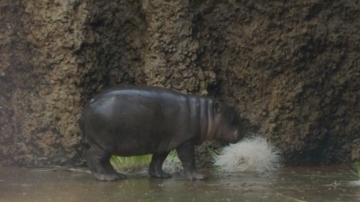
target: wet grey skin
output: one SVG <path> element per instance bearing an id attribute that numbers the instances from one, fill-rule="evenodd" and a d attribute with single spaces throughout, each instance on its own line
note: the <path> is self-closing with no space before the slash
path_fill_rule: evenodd
<path id="1" fill-rule="evenodd" d="M 94 97 L 84 108 L 79 122 L 82 132 L 90 146 L 86 154 L 87 163 L 93 175 L 99 180 L 111 181 L 125 178 L 125 176 L 116 172 L 109 162 L 112 155 L 123 156 L 131 156 L 153 154 L 149 169 L 149 175 L 158 178 L 168 178 L 172 176 L 162 170 L 163 163 L 170 151 L 176 149 L 178 156 L 182 163 L 187 178 L 191 180 L 202 180 L 208 177 L 195 170 L 194 147 L 207 140 L 218 140 L 234 144 L 243 138 L 239 116 L 233 108 L 211 98 L 194 95 L 187 95 L 158 87 L 143 87 L 129 86 L 109 89 Z"/>

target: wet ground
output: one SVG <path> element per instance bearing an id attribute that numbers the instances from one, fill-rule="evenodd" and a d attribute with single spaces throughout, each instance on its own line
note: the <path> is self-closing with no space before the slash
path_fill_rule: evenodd
<path id="1" fill-rule="evenodd" d="M 291 202 L 312 201 L 316 202 L 335 201 L 349 201 L 353 202 L 360 201 L 360 186 L 352 186 L 348 183 L 356 179 L 347 167 L 325 167 L 303 168 L 284 168 L 275 173 L 259 174 L 248 174 L 240 173 L 229 175 L 220 174 L 214 171 L 206 170 L 210 177 L 208 181 L 187 181 L 180 175 L 164 180 L 150 178 L 145 174 L 128 176 L 128 179 L 115 182 L 98 182 L 87 172 L 73 172 L 60 169 L 39 169 L 0 167 L 0 202 L 31 201 L 37 202 L 48 201 L 56 202 L 85 201 L 89 202 L 96 201 L 106 202 L 111 201 L 242 201 Z"/>

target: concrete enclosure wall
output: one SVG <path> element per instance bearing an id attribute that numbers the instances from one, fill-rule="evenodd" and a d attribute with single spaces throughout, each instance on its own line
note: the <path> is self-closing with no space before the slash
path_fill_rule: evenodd
<path id="1" fill-rule="evenodd" d="M 288 164 L 348 162 L 360 158 L 360 78 L 360 4 L 358 0 L 330 1 L 320 0 L 298 1 L 279 1 L 251 0 L 247 1 L 143 0 L 111 0 L 107 1 L 85 0 L 1 0 L 0 5 L 0 165 L 40 165 L 57 164 L 78 165 L 83 163 L 82 139 L 77 123 L 83 104 L 102 89 L 119 84 L 157 85 L 183 92 L 214 96 L 236 107 L 250 130 L 261 134 L 281 149 Z"/>

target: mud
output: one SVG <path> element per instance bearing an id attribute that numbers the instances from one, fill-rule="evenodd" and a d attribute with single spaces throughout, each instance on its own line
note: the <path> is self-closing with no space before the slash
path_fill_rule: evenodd
<path id="1" fill-rule="evenodd" d="M 77 201 L 180 201 L 266 201 L 303 202 L 319 201 L 328 202 L 332 201 L 353 202 L 360 201 L 360 187 L 350 186 L 349 182 L 355 179 L 346 167 L 319 167 L 285 168 L 275 173 L 260 174 L 240 173 L 230 175 L 217 173 L 213 170 L 204 170 L 210 175 L 210 179 L 206 181 L 187 181 L 180 175 L 175 176 L 171 179 L 163 180 L 150 178 L 145 174 L 128 175 L 128 179 L 115 182 L 98 182 L 87 172 L 72 172 L 61 169 L 51 169 L 3 167 L 0 170 L 0 202 L 33 201 L 39 202 L 46 201 L 60 202 Z"/>

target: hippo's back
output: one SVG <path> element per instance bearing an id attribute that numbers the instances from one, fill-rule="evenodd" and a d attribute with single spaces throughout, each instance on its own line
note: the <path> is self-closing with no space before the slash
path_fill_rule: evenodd
<path id="1" fill-rule="evenodd" d="M 129 154 L 134 155 L 133 148 L 135 144 L 143 146 L 135 151 L 138 153 L 147 153 L 156 150 L 164 151 L 175 147 L 179 144 L 193 137 L 198 130 L 199 120 L 195 120 L 190 117 L 192 109 L 189 99 L 194 97 L 175 92 L 170 90 L 157 87 L 122 87 L 112 88 L 103 92 L 96 96 L 90 101 L 84 109 L 82 117 L 83 121 L 84 133 L 88 140 L 95 142 L 106 141 L 105 145 L 113 143 L 121 148 L 119 155 Z"/>
<path id="2" fill-rule="evenodd" d="M 90 101 L 93 102 L 97 102 L 102 101 L 100 100 L 106 98 L 108 99 L 112 97 L 119 99 L 123 99 L 125 101 L 133 100 L 136 101 L 140 101 L 143 99 L 158 101 L 178 101 L 176 102 L 186 101 L 187 95 L 182 94 L 168 89 L 157 87 L 144 86 L 142 87 L 132 86 L 128 86 L 126 87 L 121 87 L 111 88 L 101 93 L 94 97 L 94 99 Z"/>

